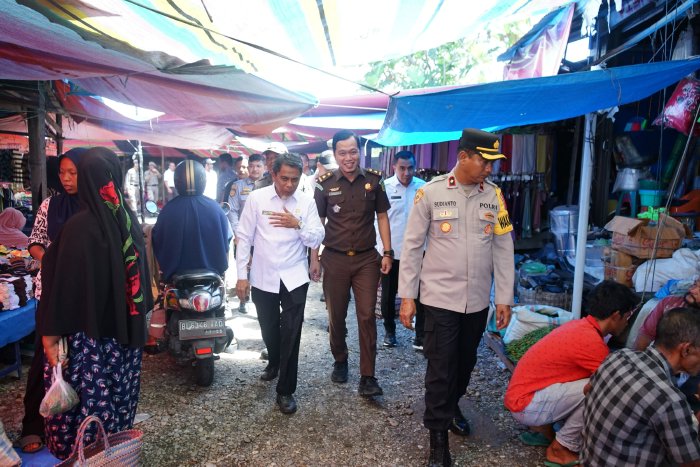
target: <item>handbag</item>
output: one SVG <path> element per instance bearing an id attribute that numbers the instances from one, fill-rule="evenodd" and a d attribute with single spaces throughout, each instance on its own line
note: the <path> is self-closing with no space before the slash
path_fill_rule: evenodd
<path id="1" fill-rule="evenodd" d="M 106 434 L 101 420 L 96 415 L 90 415 L 81 423 L 71 455 L 56 467 L 70 466 L 81 467 L 111 466 L 136 467 L 140 465 L 143 431 L 136 429 L 124 430 L 116 433 Z M 93 421 L 99 427 L 95 442 L 86 447 L 84 445 L 84 438 L 86 429 Z"/>

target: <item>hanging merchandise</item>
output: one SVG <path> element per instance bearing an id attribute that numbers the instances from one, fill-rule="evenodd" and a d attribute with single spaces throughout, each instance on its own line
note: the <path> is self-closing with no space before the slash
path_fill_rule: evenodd
<path id="1" fill-rule="evenodd" d="M 694 78 L 686 77 L 679 82 L 661 114 L 653 122 L 654 125 L 666 127 L 675 129 L 683 134 L 688 135 L 693 123 L 693 116 L 697 107 L 700 96 L 700 81 Z M 698 134 L 700 128 L 696 127 L 695 133 Z"/>
<path id="2" fill-rule="evenodd" d="M 685 134 L 679 133 L 677 136 L 671 151 L 669 158 L 664 167 L 661 178 L 661 182 L 663 186 L 668 185 L 671 181 L 675 172 L 689 137 Z"/>
<path id="3" fill-rule="evenodd" d="M 648 166 L 656 161 L 658 157 L 660 131 L 631 131 L 615 137 L 615 146 L 616 150 L 614 153 L 615 162 L 618 167 L 644 167 Z"/>
<path id="4" fill-rule="evenodd" d="M 12 160 L 14 152 L 13 150 L 0 150 L 0 181 L 8 182 L 12 182 Z"/>

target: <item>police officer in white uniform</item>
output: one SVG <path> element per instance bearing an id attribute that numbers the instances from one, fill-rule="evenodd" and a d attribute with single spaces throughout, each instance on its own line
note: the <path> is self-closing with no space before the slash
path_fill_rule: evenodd
<path id="1" fill-rule="evenodd" d="M 486 325 L 492 283 L 495 278 L 496 325 L 500 329 L 506 328 L 510 319 L 514 280 L 514 248 L 511 234 L 512 228 L 501 190 L 486 178 L 491 174 L 493 161 L 505 157 L 499 153 L 499 138 L 490 133 L 474 129 L 465 129 L 459 141 L 457 166 L 449 173 L 435 178 L 417 191 L 403 240 L 398 294 L 402 299 L 400 317 L 402 324 L 410 329 L 415 310 L 415 302 L 420 284 L 421 301 L 425 310 L 424 352 L 427 358 L 424 426 L 430 430 L 430 466 L 452 465 L 448 442 L 448 429 L 459 435 L 468 435 L 471 428 L 459 409 L 459 399 L 465 394 L 476 359 L 477 348 Z"/>
<path id="2" fill-rule="evenodd" d="M 404 232 L 415 194 L 426 182 L 414 176 L 416 163 L 415 156 L 411 151 L 404 150 L 396 153 L 393 157 L 393 165 L 394 175 L 384 181 L 385 189 L 391 205 L 388 214 L 391 231 L 391 244 L 398 259 L 401 255 Z M 384 347 L 395 347 L 397 343 L 395 335 L 396 326 L 395 321 L 395 301 L 397 292 L 400 261 L 395 260 L 389 274 L 382 274 L 381 279 L 382 294 L 381 299 L 381 310 L 385 332 L 383 343 Z M 414 347 L 418 348 L 422 346 L 423 331 L 422 326 L 423 314 L 419 303 L 417 303 L 416 330 L 416 338 L 414 342 Z M 376 240 L 377 244 L 376 248 L 380 254 L 385 250 L 378 234 Z"/>
<path id="3" fill-rule="evenodd" d="M 228 217 L 234 237 L 234 243 L 237 244 L 237 232 L 240 216 L 244 208 L 247 198 L 254 189 L 256 182 L 262 177 L 264 168 L 264 159 L 262 155 L 258 154 L 252 154 L 248 160 L 248 177 L 231 182 L 224 187 L 224 191 L 228 191 L 228 202 L 230 206 Z M 247 313 L 246 306 L 246 300 L 242 300 L 239 305 L 239 312 L 244 314 Z"/>

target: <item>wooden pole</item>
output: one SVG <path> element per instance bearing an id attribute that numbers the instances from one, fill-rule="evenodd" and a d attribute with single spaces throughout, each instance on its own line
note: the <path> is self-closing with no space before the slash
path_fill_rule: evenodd
<path id="1" fill-rule="evenodd" d="M 62 129 L 58 134 L 57 132 L 56 140 L 57 156 L 59 156 L 63 154 L 63 143 L 64 139 L 62 133 Z M 60 114 L 56 114 L 56 123 L 59 128 L 62 128 L 62 115 Z"/>
<path id="2" fill-rule="evenodd" d="M 38 92 L 38 100 L 36 110 L 27 114 L 29 141 L 29 165 L 31 176 L 32 208 L 33 212 L 37 212 L 41 202 L 47 197 L 46 185 L 47 181 L 46 176 L 45 129 L 46 103 L 45 82 L 37 82 Z"/>

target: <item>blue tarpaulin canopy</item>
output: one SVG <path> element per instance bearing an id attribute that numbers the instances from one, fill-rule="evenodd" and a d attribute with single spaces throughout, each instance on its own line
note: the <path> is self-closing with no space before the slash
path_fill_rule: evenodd
<path id="1" fill-rule="evenodd" d="M 463 128 L 472 127 L 495 131 L 501 129 L 524 125 L 558 121 L 641 100 L 670 85 L 700 68 L 700 56 L 688 59 L 627 66 L 553 76 L 491 83 L 426 94 L 392 97 L 385 120 L 376 142 L 388 146 L 399 146 L 449 141 L 458 139 Z"/>

